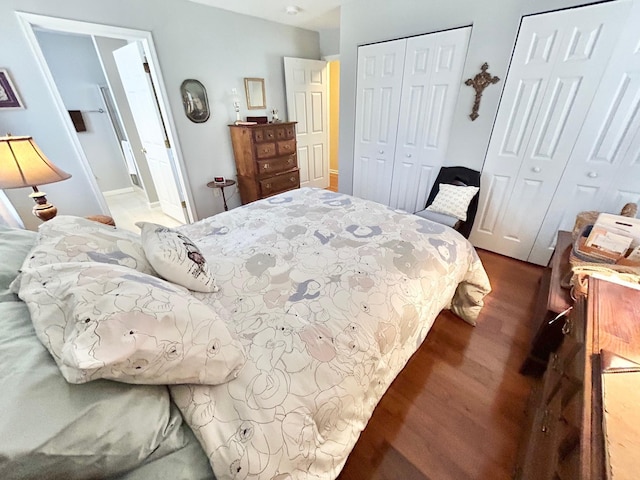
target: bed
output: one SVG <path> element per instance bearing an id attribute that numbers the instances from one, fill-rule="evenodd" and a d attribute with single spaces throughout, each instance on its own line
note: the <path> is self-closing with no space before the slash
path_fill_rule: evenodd
<path id="1" fill-rule="evenodd" d="M 0 478 L 37 478 L 43 471 L 59 473 L 48 478 L 158 478 L 207 478 L 230 479 L 335 479 L 382 395 L 425 338 L 439 312 L 448 307 L 462 319 L 474 325 L 491 286 L 473 246 L 452 229 L 376 203 L 324 190 L 304 188 L 271 197 L 174 230 L 143 224 L 141 236 L 73 217 L 58 217 L 41 227 L 39 236 L 9 229 L 2 230 L 2 252 L 16 252 L 2 277 L 2 307 L 13 320 L 0 345 L 10 362 L 2 365 L 3 392 L 16 391 L 16 396 L 3 395 L 3 411 L 12 413 L 0 432 Z M 74 447 L 50 454 L 32 431 L 45 424 L 51 446 L 63 439 Z M 76 416 L 68 427 L 69 418 L 47 418 L 46 412 L 68 411 L 69 402 L 85 402 L 86 415 Z M 117 433 L 125 445 L 111 439 L 84 452 L 78 438 L 93 438 Z M 46 370 L 52 395 L 44 395 L 32 372 Z M 17 446 L 7 439 L 22 431 L 26 439 Z M 150 325 L 141 312 L 160 320 Z M 161 323 L 171 327 L 148 334 Z M 156 349 L 153 358 L 145 349 L 150 345 Z"/>

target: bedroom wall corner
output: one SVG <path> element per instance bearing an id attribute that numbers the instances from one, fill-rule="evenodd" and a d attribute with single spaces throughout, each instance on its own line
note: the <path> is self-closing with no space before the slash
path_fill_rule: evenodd
<path id="1" fill-rule="evenodd" d="M 232 88 L 244 92 L 243 77 L 263 77 L 266 84 L 267 110 L 250 112 L 242 101 L 241 114 L 266 115 L 272 107 L 286 113 L 286 100 L 282 60 L 284 56 L 320 59 L 319 36 L 317 32 L 282 25 L 184 0 L 115 0 L 88 4 L 81 0 L 3 0 L 0 4 L 0 44 L 12 46 L 4 51 L 1 67 L 8 68 L 27 108 L 19 111 L 0 112 L 0 128 L 16 134 L 32 134 L 49 158 L 74 176 L 69 180 L 45 188 L 61 212 L 83 216 L 103 212 L 90 186 L 91 181 L 82 171 L 66 130 L 16 16 L 17 11 L 147 31 L 152 33 L 186 170 L 185 175 L 191 191 L 197 218 L 202 218 L 223 211 L 222 203 L 205 184 L 217 175 L 234 178 L 236 173 L 228 127 L 235 117 L 230 93 Z M 207 89 L 212 114 L 208 122 L 197 124 L 189 121 L 184 114 L 179 85 L 187 78 L 197 78 Z M 15 201 L 26 193 L 14 190 L 8 194 L 25 222 L 37 227 L 30 213 L 31 205 Z M 228 196 L 229 207 L 240 205 L 239 196 L 231 191 Z"/>

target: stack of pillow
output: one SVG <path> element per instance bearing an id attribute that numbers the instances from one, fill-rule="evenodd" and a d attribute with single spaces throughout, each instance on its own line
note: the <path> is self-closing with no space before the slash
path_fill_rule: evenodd
<path id="1" fill-rule="evenodd" d="M 192 435 L 182 423 L 180 413 L 170 401 L 167 384 L 197 383 L 218 384 L 236 377 L 246 360 L 241 342 L 226 327 L 223 307 L 214 310 L 191 295 L 190 290 L 214 293 L 217 289 L 211 272 L 196 246 L 179 232 L 152 224 L 141 224 L 142 236 L 81 218 L 60 216 L 42 225 L 39 234 L 2 227 L 0 247 L 4 261 L 0 274 L 0 314 L 4 318 L 0 330 L 1 377 L 4 393 L 0 400 L 4 416 L 0 435 L 0 478 L 40 478 L 44 471 L 52 478 L 107 478 L 183 448 Z M 191 453 L 194 462 L 210 475 L 206 459 L 199 447 Z M 140 384 L 136 388 L 124 383 Z"/>

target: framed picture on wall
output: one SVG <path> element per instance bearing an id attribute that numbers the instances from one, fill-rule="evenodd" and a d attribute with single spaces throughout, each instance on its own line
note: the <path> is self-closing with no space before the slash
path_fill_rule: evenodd
<path id="1" fill-rule="evenodd" d="M 24 107 L 12 82 L 6 69 L 0 69 L 0 108 L 7 109 L 22 109 Z"/>

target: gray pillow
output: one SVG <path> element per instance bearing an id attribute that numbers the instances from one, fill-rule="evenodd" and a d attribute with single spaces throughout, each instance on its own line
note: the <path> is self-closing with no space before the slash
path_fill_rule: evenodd
<path id="1" fill-rule="evenodd" d="M 9 286 L 19 273 L 19 270 L 27 254 L 36 243 L 37 233 L 31 231 L 11 228 L 0 224 L 0 301 L 14 301 L 19 300 L 17 296 L 9 291 Z"/>
<path id="2" fill-rule="evenodd" d="M 0 303 L 0 388 L 2 392 L 0 398 L 0 476 L 3 480 L 48 479 L 74 480 L 103 478 L 119 474 L 143 464 L 152 453 L 154 458 L 162 457 L 184 446 L 185 438 L 180 413 L 172 403 L 166 386 L 135 386 L 104 380 L 98 380 L 82 385 L 68 384 L 61 375 L 54 361 L 35 336 L 26 305 L 21 302 L 4 301 Z"/>

